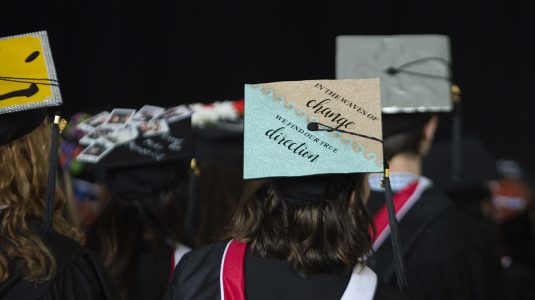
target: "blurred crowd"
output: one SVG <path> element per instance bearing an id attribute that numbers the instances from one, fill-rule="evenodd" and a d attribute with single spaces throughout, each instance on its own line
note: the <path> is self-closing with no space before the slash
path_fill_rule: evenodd
<path id="1" fill-rule="evenodd" d="M 135 202 L 121 202 L 111 196 L 109 183 L 89 164 L 84 164 L 72 158 L 81 151 L 78 141 L 81 135 L 76 126 L 80 121 L 80 113 L 74 116 L 64 135 L 60 159 L 62 167 L 62 184 L 68 197 L 70 216 L 84 233 L 84 244 L 97 251 L 122 295 L 129 299 L 148 299 L 156 292 L 162 296 L 169 276 L 175 250 L 184 247 L 195 249 L 225 238 L 225 231 L 237 205 L 244 187 L 243 172 L 243 100 L 191 105 L 195 136 L 195 158 L 188 163 L 188 174 L 181 177 L 179 194 L 171 203 L 163 199 Z M 476 137 L 464 137 L 461 148 L 462 178 L 454 182 L 447 172 L 443 172 L 451 163 L 451 141 L 436 141 L 424 162 L 424 176 L 428 177 L 453 200 L 456 205 L 476 220 L 484 231 L 493 238 L 505 275 L 504 279 L 509 299 L 532 299 L 535 295 L 535 219 L 532 178 L 519 162 L 512 160 L 497 159 Z M 141 168 L 135 165 L 128 167 L 129 172 Z M 148 172 L 141 177 L 163 175 Z M 146 274 L 161 274 L 159 278 Z M 160 259 L 161 264 L 150 264 Z M 150 201 L 163 201 L 156 204 Z"/>

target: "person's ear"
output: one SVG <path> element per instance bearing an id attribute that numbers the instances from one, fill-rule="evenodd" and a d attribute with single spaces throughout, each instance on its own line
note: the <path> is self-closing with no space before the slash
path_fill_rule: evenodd
<path id="1" fill-rule="evenodd" d="M 424 125 L 423 132 L 423 139 L 420 148 L 420 153 L 421 155 L 425 155 L 428 153 L 434 138 L 438 125 L 439 120 L 438 116 L 435 115 L 431 117 L 431 119 Z"/>

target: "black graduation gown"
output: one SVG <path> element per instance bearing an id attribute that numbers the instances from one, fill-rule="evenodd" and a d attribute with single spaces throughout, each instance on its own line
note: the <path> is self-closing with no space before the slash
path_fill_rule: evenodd
<path id="1" fill-rule="evenodd" d="M 32 300 L 36 299 L 43 300 L 69 299 L 84 300 L 94 300 L 98 299 L 103 300 L 118 299 L 102 267 L 95 254 L 90 250 L 81 246 L 76 242 L 64 236 L 54 233 L 47 238 L 43 237 L 43 239 L 49 247 L 55 257 L 57 265 L 57 276 L 52 280 L 42 284 L 36 284 L 23 280 L 15 262 L 11 267 L 10 278 L 0 284 L 0 299 L 5 300 Z"/>
<path id="2" fill-rule="evenodd" d="M 169 283 L 173 261 L 174 249 L 167 245 L 163 245 L 156 248 L 143 242 L 139 256 L 137 258 L 134 273 L 134 280 L 127 298 L 133 300 L 143 300 L 162 299 Z"/>
<path id="3" fill-rule="evenodd" d="M 284 261 L 263 258 L 251 255 L 248 250 L 245 257 L 245 290 L 246 298 L 250 300 L 271 299 L 311 299 L 340 299 L 344 292 L 351 276 L 342 276 L 330 274 L 320 274 L 303 279 L 297 274 Z M 208 300 L 221 299 L 220 290 L 220 275 L 222 258 L 227 242 L 219 242 L 191 252 L 184 256 L 175 270 L 171 284 L 165 295 L 164 300 L 187 300 L 191 299 L 200 300 Z M 380 280 L 378 280 L 374 299 L 378 300 L 387 299 L 404 299 L 393 289 Z"/>
<path id="4" fill-rule="evenodd" d="M 454 207 L 448 198 L 436 189 L 431 187 L 423 193 L 421 197 L 401 220 L 399 227 L 399 234 L 409 287 L 406 294 L 412 299 L 505 299 L 503 280 L 503 272 L 491 238 L 485 235 L 485 231 L 465 213 Z M 396 286 L 395 272 L 393 262 L 391 241 L 387 239 L 369 261 L 370 268 L 375 271 L 378 276 L 388 283 Z M 373 215 L 384 203 L 384 193 L 372 192 L 367 205 Z"/>

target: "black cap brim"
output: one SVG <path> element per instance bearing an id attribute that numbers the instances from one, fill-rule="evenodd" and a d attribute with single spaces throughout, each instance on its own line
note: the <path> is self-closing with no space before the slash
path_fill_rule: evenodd
<path id="1" fill-rule="evenodd" d="M 25 135 L 33 131 L 42 123 L 46 116 L 47 108 L 41 108 L 39 109 L 34 109 L 11 113 L 0 114 L 0 145 L 4 145 Z"/>

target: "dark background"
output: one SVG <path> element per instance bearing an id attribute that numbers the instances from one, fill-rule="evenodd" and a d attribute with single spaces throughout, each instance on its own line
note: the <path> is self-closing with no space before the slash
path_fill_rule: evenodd
<path id="1" fill-rule="evenodd" d="M 335 36 L 345 34 L 408 34 L 433 33 L 446 34 L 451 36 L 454 74 L 463 91 L 464 134 L 479 136 L 493 151 L 497 157 L 515 158 L 533 167 L 532 153 L 535 148 L 533 129 L 534 71 L 534 6 L 530 4 L 457 1 L 312 1 L 158 1 L 124 0 L 120 1 L 2 1 L 0 16 L 0 36 L 43 30 L 48 30 L 65 103 L 63 110 L 66 115 L 79 111 L 96 112 L 114 107 L 139 107 L 146 103 L 167 106 L 181 103 L 206 102 L 243 97 L 243 84 L 269 81 L 335 78 Z M 438 139 L 446 137 L 451 122 L 445 117 Z"/>

